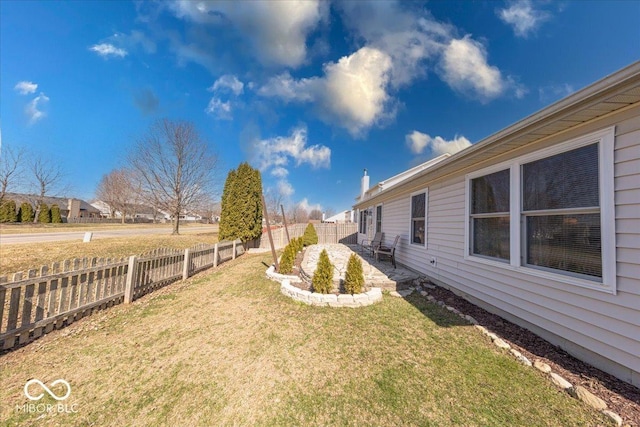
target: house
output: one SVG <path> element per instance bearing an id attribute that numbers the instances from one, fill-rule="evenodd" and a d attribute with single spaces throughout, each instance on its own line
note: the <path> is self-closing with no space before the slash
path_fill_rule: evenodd
<path id="1" fill-rule="evenodd" d="M 127 221 L 140 222 L 165 221 L 170 220 L 170 215 L 164 211 L 145 204 L 136 204 L 132 203 L 127 205 L 127 210 L 125 217 Z M 122 214 L 118 209 L 114 208 L 107 202 L 98 199 L 91 202 L 92 206 L 99 210 L 102 218 L 122 218 Z"/>
<path id="2" fill-rule="evenodd" d="M 45 196 L 42 201 L 50 208 L 53 204 L 58 205 L 62 219 L 87 218 L 100 218 L 100 211 L 85 201 L 80 199 Z M 35 213 L 36 206 L 40 200 L 40 196 L 33 194 L 11 193 L 6 193 L 5 199 L 14 201 L 18 207 L 25 202 L 31 204 Z"/>
<path id="3" fill-rule="evenodd" d="M 349 223 L 353 223 L 353 210 L 344 210 L 332 216 L 328 217 L 324 217 L 324 212 L 323 215 L 323 221 L 321 222 L 328 223 L 334 223 L 338 224 Z"/>
<path id="4" fill-rule="evenodd" d="M 480 306 L 530 330 L 573 355 L 636 386 L 640 386 L 640 61 L 625 68 L 488 137 L 474 145 L 378 191 L 363 187 L 354 207 L 359 213 L 359 241 L 381 230 L 387 243 L 401 235 L 395 256 L 398 262 L 429 277 L 434 282 Z M 366 174 L 361 185 L 369 187 Z"/>

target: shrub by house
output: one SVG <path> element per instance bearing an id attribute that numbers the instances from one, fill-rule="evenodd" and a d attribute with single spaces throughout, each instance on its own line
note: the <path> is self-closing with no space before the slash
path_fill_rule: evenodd
<path id="1" fill-rule="evenodd" d="M 351 254 L 350 258 L 349 258 L 345 275 L 344 284 L 345 291 L 350 294 L 357 294 L 363 291 L 364 282 L 364 278 L 362 264 L 360 258 L 355 254 Z"/>
<path id="2" fill-rule="evenodd" d="M 326 294 L 330 293 L 333 287 L 333 266 L 330 261 L 326 249 L 323 249 L 320 255 L 316 269 L 312 279 L 312 283 L 313 291 L 319 293 Z"/>

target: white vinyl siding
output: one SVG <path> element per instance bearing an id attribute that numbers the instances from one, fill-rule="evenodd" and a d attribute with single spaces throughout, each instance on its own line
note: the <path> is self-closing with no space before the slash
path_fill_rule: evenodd
<path id="1" fill-rule="evenodd" d="M 390 193 L 384 198 L 385 216 L 383 227 L 386 242 L 398 234 L 403 235 L 395 255 L 397 261 L 428 276 L 479 304 L 531 329 L 553 343 L 599 367 L 639 386 L 640 383 L 640 217 L 640 105 L 631 109 L 590 122 L 564 133 L 497 157 L 494 164 L 486 162 L 479 165 L 476 170 L 466 170 L 438 181 L 424 180 L 416 185 L 415 191 L 429 186 L 427 234 L 428 249 L 409 244 L 410 202 L 411 191 Z M 616 266 L 615 271 L 616 295 L 570 284 L 560 274 L 550 274 L 546 277 L 531 274 L 531 268 L 505 265 L 497 262 L 476 262 L 466 258 L 465 225 L 467 221 L 465 194 L 465 175 L 484 169 L 496 168 L 524 155 L 538 154 L 543 150 L 615 125 L 614 162 Z M 519 232 L 519 215 L 512 229 Z M 435 266 L 428 264 L 431 258 L 438 260 Z M 519 174 L 519 169 L 515 168 L 513 176 Z"/>

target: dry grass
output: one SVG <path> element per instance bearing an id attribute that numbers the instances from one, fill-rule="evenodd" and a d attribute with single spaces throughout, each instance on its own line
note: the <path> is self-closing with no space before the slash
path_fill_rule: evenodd
<path id="1" fill-rule="evenodd" d="M 48 233 L 53 232 L 76 231 L 81 231 L 110 230 L 128 228 L 144 229 L 149 228 L 166 228 L 170 232 L 172 226 L 170 223 L 162 224 L 143 223 L 135 224 L 106 223 L 78 224 L 73 223 L 53 224 L 42 224 L 38 223 L 34 224 L 29 223 L 25 224 L 17 223 L 19 224 L 0 224 L 0 234 Z M 187 227 L 191 224 L 181 223 L 179 227 Z"/>
<path id="2" fill-rule="evenodd" d="M 158 248 L 164 248 L 183 249 L 199 243 L 205 243 L 212 244 L 217 242 L 217 233 L 187 233 L 176 236 L 167 235 L 136 235 L 114 238 L 101 238 L 85 243 L 73 241 L 48 242 L 33 244 L 0 245 L 0 276 L 39 267 L 68 259 L 89 257 L 118 258 L 138 254 Z"/>
<path id="3" fill-rule="evenodd" d="M 604 418 L 553 387 L 550 382 L 534 369 L 524 367 L 487 342 L 474 328 L 462 323 L 458 317 L 416 295 L 404 300 L 386 296 L 380 304 L 358 309 L 336 309 L 311 307 L 293 302 L 279 293 L 279 285 L 263 278 L 268 255 L 248 255 L 224 265 L 219 271 L 198 275 L 184 283 L 173 284 L 128 306 L 117 306 L 48 335 L 26 347 L 0 357 L 0 417 L 7 425 L 194 426 L 228 425 L 249 426 L 323 425 L 554 426 L 585 426 L 606 425 Z M 66 403 L 75 406 L 77 414 L 23 414 L 14 408 L 28 402 L 22 389 L 30 377 L 49 383 L 60 377 L 70 382 L 73 391 Z M 47 396 L 44 403 L 57 403 Z"/>

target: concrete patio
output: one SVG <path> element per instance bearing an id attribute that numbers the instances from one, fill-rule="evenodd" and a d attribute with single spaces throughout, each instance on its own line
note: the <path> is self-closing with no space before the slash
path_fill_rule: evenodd
<path id="1" fill-rule="evenodd" d="M 367 251 L 361 252 L 360 245 L 328 244 L 321 244 L 308 247 L 301 265 L 303 276 L 310 278 L 312 277 L 317 265 L 319 255 L 323 249 L 327 250 L 330 260 L 334 267 L 334 281 L 337 285 L 344 277 L 349 257 L 354 253 L 361 259 L 365 278 L 365 288 L 378 287 L 389 291 L 404 289 L 412 285 L 412 281 L 420 277 L 419 273 L 406 269 L 399 265 L 395 269 L 388 258 L 382 258 L 378 261 Z"/>

